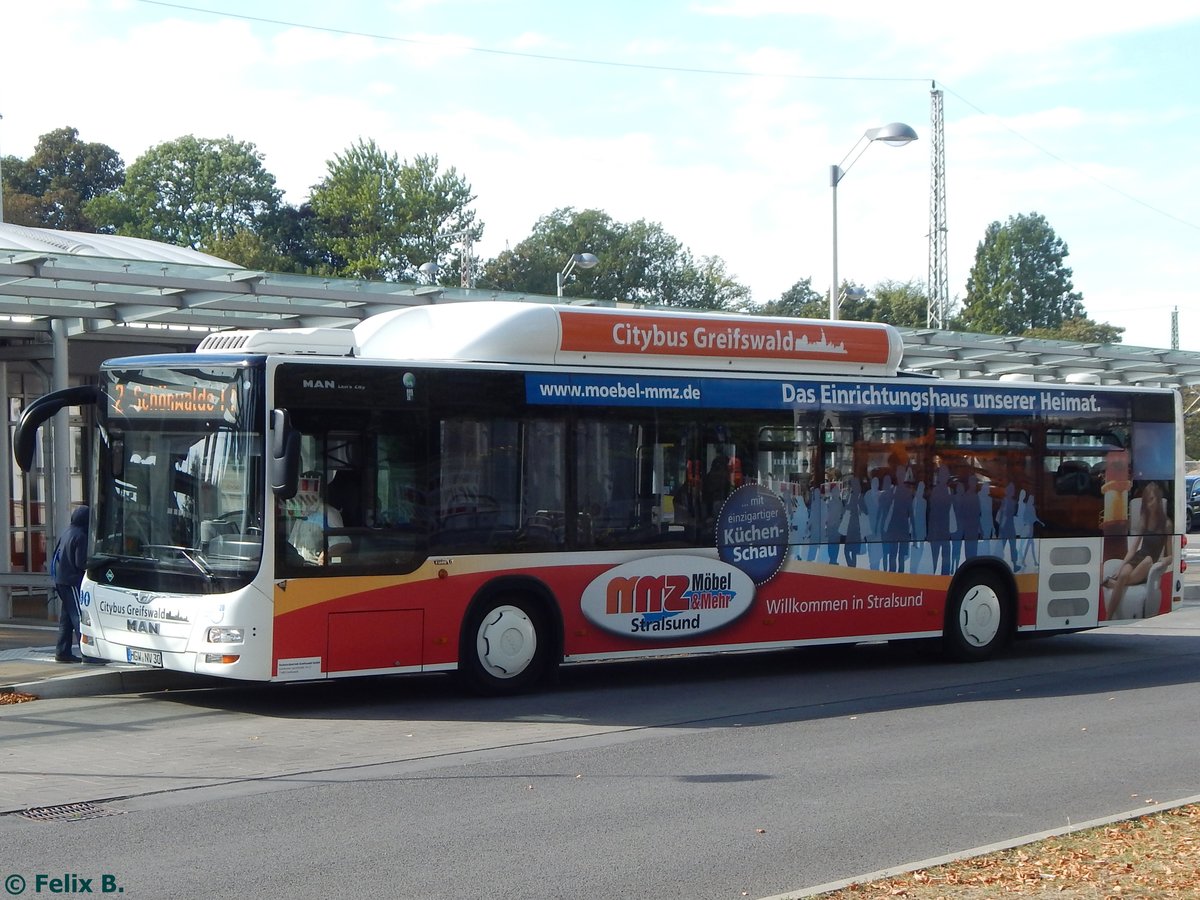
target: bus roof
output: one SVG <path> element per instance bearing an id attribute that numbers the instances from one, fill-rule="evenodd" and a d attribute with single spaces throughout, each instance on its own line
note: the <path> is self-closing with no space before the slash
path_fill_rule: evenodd
<path id="1" fill-rule="evenodd" d="M 498 301 L 457 303 L 404 308 L 367 318 L 353 329 L 297 329 L 216 333 L 202 341 L 197 352 L 282 353 L 352 356 L 368 359 L 473 361 L 518 364 L 558 364 L 660 368 L 718 368 L 724 371 L 896 375 L 904 345 L 897 330 L 886 324 L 688 312 L 572 306 Z"/>

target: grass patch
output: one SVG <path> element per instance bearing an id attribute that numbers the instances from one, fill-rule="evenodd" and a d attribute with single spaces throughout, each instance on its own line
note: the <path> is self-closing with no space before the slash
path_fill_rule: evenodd
<path id="1" fill-rule="evenodd" d="M 1060 900 L 1085 900 L 1131 898 L 1159 900 L 1200 897 L 1200 805 L 1191 805 L 1052 838 L 1006 850 L 821 894 L 820 900 L 989 900 L 996 897 L 1053 898 Z"/>

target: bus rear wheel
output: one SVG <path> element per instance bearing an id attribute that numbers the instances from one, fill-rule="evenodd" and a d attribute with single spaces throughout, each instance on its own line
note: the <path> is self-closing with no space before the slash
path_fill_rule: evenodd
<path id="1" fill-rule="evenodd" d="M 545 674 L 549 657 L 549 635 L 544 616 L 538 604 L 525 597 L 506 595 L 481 603 L 465 623 L 460 658 L 460 670 L 471 688 L 482 694 L 495 695 L 516 693 L 529 689 Z"/>
<path id="2" fill-rule="evenodd" d="M 996 574 L 985 570 L 980 570 L 970 575 L 954 589 L 947 606 L 943 643 L 947 654 L 958 661 L 979 661 L 992 657 L 1008 640 L 1012 631 L 1012 605 L 1010 591 Z"/>

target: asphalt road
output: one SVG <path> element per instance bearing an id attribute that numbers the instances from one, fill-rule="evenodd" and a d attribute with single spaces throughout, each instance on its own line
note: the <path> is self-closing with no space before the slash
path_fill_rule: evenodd
<path id="1" fill-rule="evenodd" d="M 1020 643 L 1008 656 L 982 665 L 950 665 L 909 648 L 879 647 L 572 668 L 545 694 L 488 701 L 463 696 L 446 676 L 299 686 L 240 687 L 140 696 L 53 700 L 0 708 L 0 812 L 83 802 L 83 820 L 32 819 L 16 813 L 0 816 L 5 878 L 67 873 L 94 879 L 109 875 L 128 897 L 273 895 L 284 897 L 761 897 L 1200 793 L 1200 691 L 1200 604 L 1189 604 L 1173 615 L 1144 625 Z"/>

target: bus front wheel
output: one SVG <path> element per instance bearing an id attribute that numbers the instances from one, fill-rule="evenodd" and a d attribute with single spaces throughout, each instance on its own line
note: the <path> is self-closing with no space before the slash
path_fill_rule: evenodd
<path id="1" fill-rule="evenodd" d="M 980 570 L 970 576 L 953 590 L 947 608 L 944 635 L 945 649 L 952 658 L 962 661 L 980 661 L 991 657 L 1007 642 L 1012 630 L 1012 607 L 1010 593 L 998 576 L 991 572 Z"/>
<path id="2" fill-rule="evenodd" d="M 542 611 L 536 603 L 524 597 L 509 595 L 495 598 L 480 604 L 465 623 L 460 658 L 460 669 L 470 686 L 479 693 L 494 695 L 516 693 L 530 688 L 545 674 L 549 652 L 549 636 Z"/>

